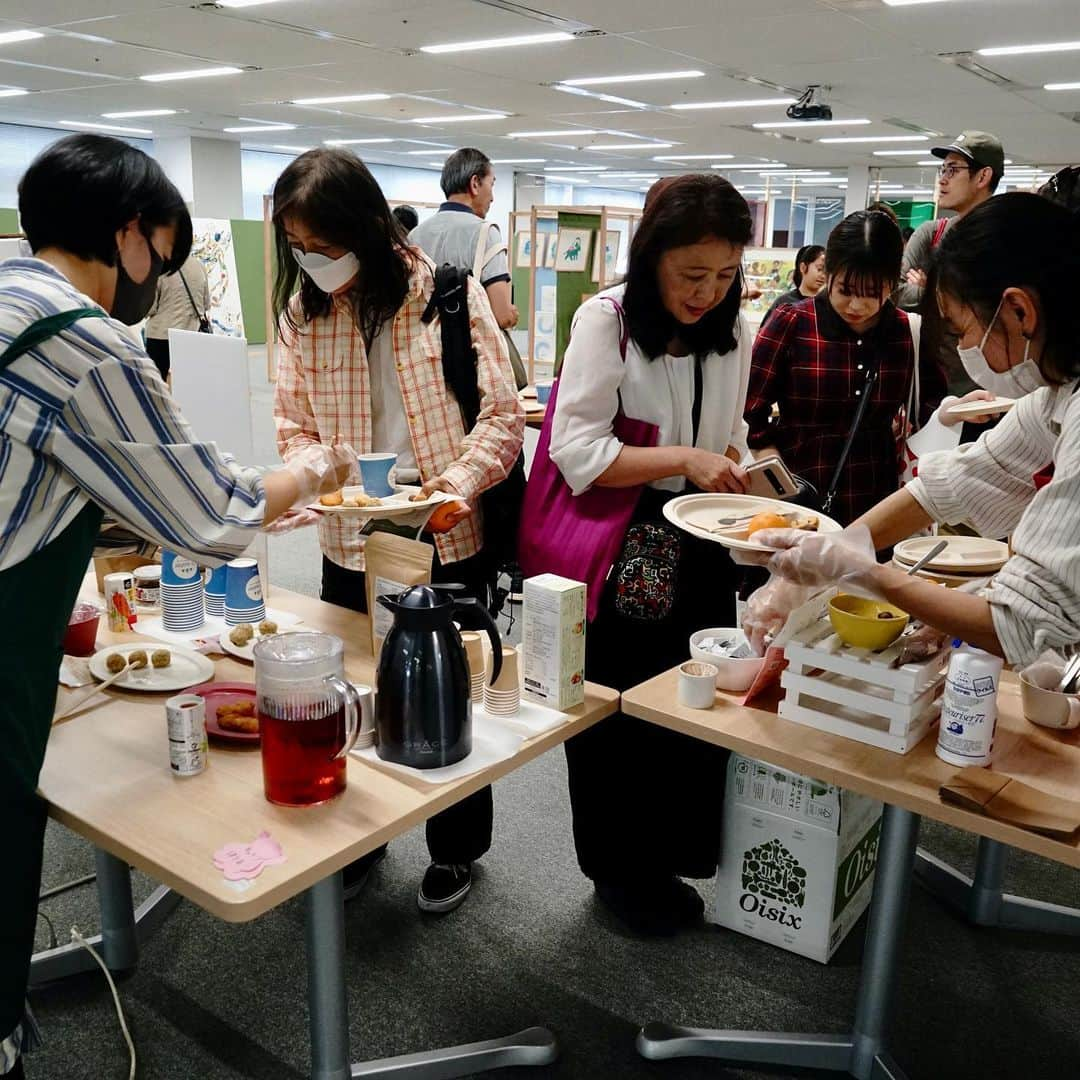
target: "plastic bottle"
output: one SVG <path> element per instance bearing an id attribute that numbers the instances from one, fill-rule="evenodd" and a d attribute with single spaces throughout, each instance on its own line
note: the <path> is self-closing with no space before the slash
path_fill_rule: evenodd
<path id="1" fill-rule="evenodd" d="M 997 712 L 996 699 L 1004 660 L 977 648 L 956 640 L 946 676 L 936 752 L 938 757 L 950 764 L 961 767 L 990 765 Z"/>

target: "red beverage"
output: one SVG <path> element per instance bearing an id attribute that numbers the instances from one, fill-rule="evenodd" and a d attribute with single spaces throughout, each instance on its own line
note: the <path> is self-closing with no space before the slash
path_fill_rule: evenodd
<path id="1" fill-rule="evenodd" d="M 62 643 L 63 652 L 69 656 L 84 657 L 94 654 L 101 612 L 97 605 L 86 603 L 78 603 L 72 613 Z"/>
<path id="2" fill-rule="evenodd" d="M 336 757 L 346 744 L 346 726 L 344 706 L 340 704 L 330 712 L 330 703 L 299 705 L 278 704 L 260 697 L 259 712 L 261 749 L 265 797 L 273 803 L 288 806 L 310 806 L 328 801 L 342 792 L 346 785 L 346 760 Z"/>

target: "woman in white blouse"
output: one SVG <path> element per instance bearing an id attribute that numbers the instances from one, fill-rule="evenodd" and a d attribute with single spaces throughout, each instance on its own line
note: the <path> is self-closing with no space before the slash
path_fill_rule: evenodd
<path id="1" fill-rule="evenodd" d="M 621 691 L 686 659 L 688 634 L 701 628 L 733 624 L 735 585 L 732 564 L 720 547 L 691 538 L 668 524 L 661 513 L 665 501 L 690 490 L 745 492 L 747 479 L 739 463 L 747 453 L 743 408 L 749 374 L 752 336 L 740 314 L 742 248 L 751 239 L 751 218 L 745 199 L 721 177 L 695 175 L 668 182 L 650 198 L 631 247 L 626 282 L 589 300 L 577 311 L 564 361 L 551 429 L 550 456 L 576 496 L 594 486 L 645 486 L 587 639 L 586 677 Z M 702 899 L 681 877 L 709 877 L 715 871 L 719 846 L 719 794 L 724 778 L 725 752 L 618 713 L 570 741 L 566 746 L 578 861 L 605 905 L 640 933 L 670 933 L 701 917 Z M 626 417 L 656 424 L 660 437 L 655 448 L 624 445 L 612 432 L 619 406 Z"/>
<path id="2" fill-rule="evenodd" d="M 959 355 L 970 377 L 989 391 L 1020 400 L 1003 420 L 974 443 L 921 459 L 918 478 L 874 507 L 842 535 L 811 538 L 783 530 L 761 535 L 762 541 L 787 548 L 768 563 L 776 578 L 751 598 L 747 628 L 759 638 L 776 628 L 797 598 L 791 586 L 849 582 L 893 602 L 929 626 L 1003 657 L 1014 666 L 1027 665 L 1048 648 L 1067 654 L 1080 647 L 1080 393 L 1080 311 L 1075 298 L 1075 283 L 1080 277 L 1080 221 L 1066 209 L 1036 195 L 1013 193 L 991 199 L 948 230 L 938 252 L 938 304 L 959 337 Z M 1011 534 L 1012 557 L 980 596 L 949 590 L 877 563 L 874 553 L 934 523 L 968 523 L 981 534 L 994 537 Z"/>

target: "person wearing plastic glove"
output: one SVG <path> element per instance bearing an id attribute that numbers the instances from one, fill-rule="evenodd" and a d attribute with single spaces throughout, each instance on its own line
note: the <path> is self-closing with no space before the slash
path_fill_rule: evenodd
<path id="1" fill-rule="evenodd" d="M 434 510 L 419 509 L 409 525 L 418 529 L 425 524 L 434 548 L 432 580 L 460 583 L 487 607 L 493 567 L 484 550 L 484 523 L 478 496 L 506 479 L 518 459 L 524 436 L 524 409 L 517 395 L 506 343 L 482 285 L 469 278 L 467 300 L 479 395 L 477 421 L 467 430 L 461 409 L 443 374 L 441 319 L 422 320 L 434 290 L 434 263 L 404 238 L 375 179 L 354 153 L 337 149 L 317 149 L 298 156 L 279 176 L 273 194 L 277 263 L 275 307 L 280 329 L 279 369 L 274 405 L 279 451 L 286 462 L 317 460 L 337 436 L 345 437 L 359 452 L 394 452 L 399 483 L 419 483 L 425 496 L 437 491 L 455 497 Z M 489 786 L 427 821 L 427 838 L 431 861 L 416 902 L 425 913 L 447 913 L 462 904 L 472 886 L 471 864 L 490 848 L 494 807 Z M 365 612 L 364 536 L 356 518 L 327 514 L 319 519 L 323 600 Z M 359 894 L 371 867 L 386 854 L 382 847 L 344 870 L 347 899 Z M 312 520 L 306 513 L 296 524 Z"/>
<path id="2" fill-rule="evenodd" d="M 775 576 L 748 604 L 747 630 L 760 641 L 804 595 L 797 588 L 837 583 L 886 600 L 931 627 L 993 653 L 1020 668 L 1047 650 L 1070 653 L 1080 645 L 1080 393 L 1080 361 L 1075 346 L 1080 337 L 1080 313 L 1071 284 L 1080 278 L 1080 223 L 1067 210 L 1035 195 L 1014 192 L 991 200 L 951 228 L 940 245 L 938 303 L 959 337 L 961 359 L 972 378 L 995 393 L 1019 398 L 1013 410 L 975 443 L 922 459 L 918 478 L 870 510 L 843 533 L 818 535 L 778 529 L 759 533 L 756 539 L 777 552 L 760 559 Z M 1012 555 L 988 587 L 976 595 L 950 590 L 877 562 L 875 553 L 935 523 L 972 525 L 982 536 L 1011 535 Z"/>

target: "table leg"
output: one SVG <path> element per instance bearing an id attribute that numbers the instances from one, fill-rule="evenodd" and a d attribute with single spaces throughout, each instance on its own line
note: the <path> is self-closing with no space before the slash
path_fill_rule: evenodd
<path id="1" fill-rule="evenodd" d="M 1080 910 L 1004 893 L 1004 873 L 1009 847 L 999 842 L 979 837 L 974 878 L 967 877 L 943 861 L 920 849 L 916 855 L 915 876 L 928 891 L 960 913 L 974 925 L 1066 935 L 1080 935 Z"/>
<path id="2" fill-rule="evenodd" d="M 637 1037 L 637 1049 L 644 1057 L 657 1060 L 686 1056 L 714 1057 L 732 1063 L 819 1069 L 850 1074 L 858 1080 L 904 1080 L 904 1075 L 885 1049 L 886 1026 L 898 972 L 900 942 L 904 924 L 919 821 L 915 814 L 886 804 L 853 1031 L 850 1035 L 811 1034 L 695 1029 L 660 1023 L 646 1024 Z"/>
<path id="3" fill-rule="evenodd" d="M 350 1064 L 346 988 L 343 892 L 341 874 L 337 872 L 308 889 L 306 909 L 306 939 L 308 967 L 309 1021 L 313 1080 L 351 1080 L 358 1077 L 406 1077 L 412 1080 L 444 1080 L 507 1066 L 546 1065 L 555 1061 L 559 1052 L 554 1035 L 545 1028 L 533 1027 L 506 1037 L 457 1046 Z"/>
<path id="4" fill-rule="evenodd" d="M 180 901 L 180 897 L 164 886 L 159 886 L 136 910 L 133 906 L 129 866 L 126 862 L 100 849 L 95 849 L 96 881 L 102 929 L 100 933 L 86 939 L 100 953 L 110 971 L 123 972 L 136 967 L 140 947 L 173 911 Z M 35 954 L 31 963 L 30 986 L 36 986 L 97 968 L 93 958 L 80 944 L 72 942 Z"/>

